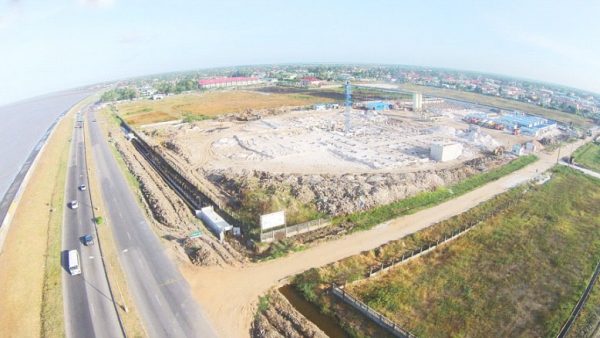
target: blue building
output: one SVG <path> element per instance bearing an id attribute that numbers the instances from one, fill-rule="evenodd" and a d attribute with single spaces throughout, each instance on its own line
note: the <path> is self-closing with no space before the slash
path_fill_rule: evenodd
<path id="1" fill-rule="evenodd" d="M 379 101 L 375 102 L 368 102 L 364 105 L 367 110 L 371 110 L 380 111 L 389 109 L 389 104 Z"/>
<path id="2" fill-rule="evenodd" d="M 543 133 L 553 128 L 556 128 L 556 122 L 544 118 L 515 112 L 514 114 L 507 115 L 503 115 L 500 119 L 500 123 L 504 124 L 509 130 L 513 130 L 518 127 L 522 132 L 522 133 L 534 136 L 538 136 Z"/>

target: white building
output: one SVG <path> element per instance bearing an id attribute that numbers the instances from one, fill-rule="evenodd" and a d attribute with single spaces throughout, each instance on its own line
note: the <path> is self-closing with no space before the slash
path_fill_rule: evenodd
<path id="1" fill-rule="evenodd" d="M 462 144 L 458 143 L 450 142 L 436 142 L 431 145 L 430 150 L 430 156 L 434 161 L 444 162 L 453 160 L 459 157 L 462 153 L 463 147 L 462 149 Z"/>
<path id="2" fill-rule="evenodd" d="M 201 219 L 218 238 L 223 241 L 226 232 L 233 230 L 233 226 L 228 223 L 219 215 L 215 212 L 212 206 L 208 207 L 205 207 L 200 210 L 196 210 L 196 216 Z"/>
<path id="3" fill-rule="evenodd" d="M 413 111 L 418 111 L 422 110 L 422 102 L 423 104 L 422 94 L 417 92 L 416 92 L 414 93 L 413 94 Z"/>

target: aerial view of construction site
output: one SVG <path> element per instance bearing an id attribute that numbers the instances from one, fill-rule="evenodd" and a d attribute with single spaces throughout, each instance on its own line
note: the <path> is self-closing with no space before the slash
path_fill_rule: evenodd
<path id="1" fill-rule="evenodd" d="M 540 336 L 559 331 L 572 308 L 555 305 L 577 298 L 594 266 L 594 252 L 600 251 L 596 214 L 565 212 L 571 209 L 592 211 L 600 196 L 599 182 L 567 167 L 576 161 L 570 154 L 599 130 L 587 121 L 575 126 L 566 113 L 555 120 L 526 112 L 462 100 L 432 96 L 391 84 L 355 81 L 325 81 L 305 76 L 297 85 L 275 85 L 257 77 L 215 76 L 198 80 L 198 89 L 177 94 L 158 93 L 150 79 L 134 87 L 140 96 L 133 100 L 114 100 L 109 97 L 120 89 L 111 89 L 91 108 L 98 123 L 154 230 L 191 284 L 192 290 L 223 336 L 237 336 L 249 331 L 252 336 L 426 336 L 465 335 Z M 568 252 L 560 248 L 587 237 L 597 239 Z M 568 266 L 570 272 L 562 279 L 552 279 Z M 562 149 L 565 166 L 554 166 Z M 575 191 L 565 188 L 576 183 L 586 189 Z M 224 313 L 239 311 L 234 321 Z M 591 329 L 580 319 L 581 330 Z M 218 286 L 207 280 L 220 279 Z M 219 300 L 227 293 L 229 302 Z"/>
<path id="2" fill-rule="evenodd" d="M 498 52 L 505 68 L 450 50 L 461 43 L 450 27 L 428 31 L 421 21 L 412 23 L 424 31 L 395 38 L 377 34 L 399 28 L 384 20 L 372 21 L 372 6 L 358 6 L 334 18 L 326 5 L 282 6 L 286 13 L 320 17 L 290 27 L 288 19 L 258 0 L 254 9 L 240 4 L 149 6 L 146 20 L 135 16 L 140 7 L 115 1 L 84 1 L 34 13 L 19 2 L 0 8 L 0 37 L 28 67 L 37 74 L 34 82 L 13 75 L 17 82 L 0 90 L 0 250 L 0 337 L 250 337 L 254 338 L 373 337 L 600 337 L 600 108 L 600 94 L 593 93 L 595 82 L 572 82 L 577 66 L 561 78 L 538 76 L 545 66 L 560 74 L 564 60 L 539 58 L 554 53 L 583 64 L 591 60 L 542 37 L 478 22 L 486 36 L 497 34 L 520 38 L 511 56 L 498 47 L 509 40 L 495 36 L 494 44 L 468 45 L 468 51 Z M 384 60 L 414 53 L 425 63 L 430 55 L 404 48 L 427 49 L 419 40 L 445 41 L 436 60 L 465 59 L 464 69 L 488 69 L 483 72 L 381 63 L 264 63 L 287 55 L 286 45 L 300 60 L 313 49 L 334 60 L 347 45 L 347 33 L 339 35 L 338 19 L 352 17 L 366 24 L 353 29 L 354 55 L 361 60 L 370 52 Z M 39 30 L 80 41 L 61 57 L 69 67 L 51 71 L 19 54 L 22 47 L 5 34 L 24 22 L 38 26 Z M 451 12 L 465 22 L 479 16 L 407 4 L 402 5 L 437 19 Z M 38 71 L 49 76 L 39 82 L 77 88 L 34 97 Z M 82 17 L 108 32 L 83 25 L 79 31 L 65 23 L 41 24 L 68 15 L 79 24 Z M 217 54 L 214 65 L 237 64 L 259 59 L 258 65 L 205 67 L 184 60 L 208 59 Z M 480 5 L 515 25 L 520 12 Z M 261 57 L 256 56 L 265 43 L 280 44 Z M 542 54 L 516 48 L 524 44 L 542 48 Z M 590 62 L 581 79 L 594 72 L 596 63 Z M 405 13 L 390 3 L 386 13 Z M 503 69 L 523 77 L 495 74 Z M 202 38 L 180 34 L 184 32 L 201 32 Z M 95 84 L 81 86 L 83 79 L 94 79 Z M 81 36 L 97 38 L 87 46 Z M 108 13 L 128 13 L 121 19 Z M 158 29 L 149 21 L 165 23 Z M 262 22 L 246 21 L 259 15 Z"/>

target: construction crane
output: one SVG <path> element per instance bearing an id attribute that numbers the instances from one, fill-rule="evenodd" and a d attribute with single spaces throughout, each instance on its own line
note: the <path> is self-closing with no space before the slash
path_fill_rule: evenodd
<path id="1" fill-rule="evenodd" d="M 351 85 L 349 81 L 346 81 L 345 88 L 345 133 L 349 133 L 350 131 L 350 115 L 352 107 L 352 100 L 351 96 L 352 92 Z"/>

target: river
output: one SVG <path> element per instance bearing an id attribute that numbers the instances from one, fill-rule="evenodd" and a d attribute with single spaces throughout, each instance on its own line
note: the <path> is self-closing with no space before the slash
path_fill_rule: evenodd
<path id="1" fill-rule="evenodd" d="M 77 103 L 94 92 L 90 89 L 78 89 L 59 92 L 24 100 L 0 107 L 0 225 L 4 219 L 9 206 L 15 194 L 19 187 L 28 166 L 36 155 L 40 141 L 46 136 L 49 129 L 61 114 Z"/>

